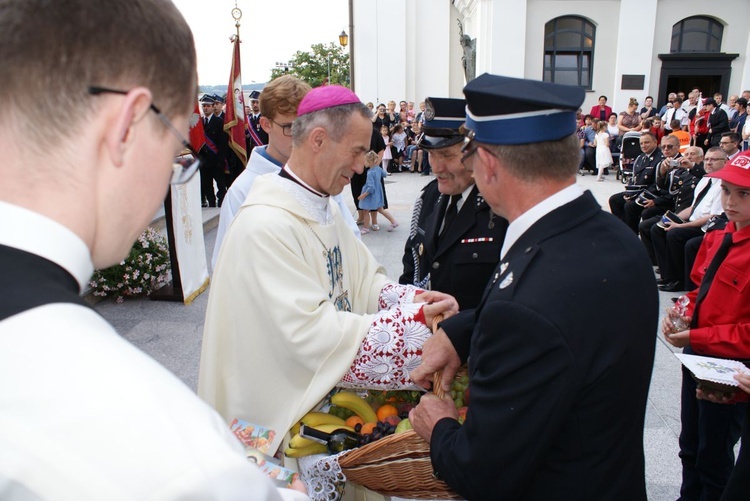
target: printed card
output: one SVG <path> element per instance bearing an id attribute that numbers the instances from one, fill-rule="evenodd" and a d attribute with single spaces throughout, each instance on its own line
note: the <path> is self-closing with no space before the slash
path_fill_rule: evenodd
<path id="1" fill-rule="evenodd" d="M 723 359 L 701 356 L 675 353 L 675 355 L 688 370 L 690 370 L 697 379 L 737 387 L 738 383 L 733 376 L 738 373 L 750 374 L 750 370 L 741 362 L 733 360 Z"/>

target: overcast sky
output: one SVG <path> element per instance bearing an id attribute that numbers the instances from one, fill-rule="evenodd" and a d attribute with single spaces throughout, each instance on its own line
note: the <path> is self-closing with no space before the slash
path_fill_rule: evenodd
<path id="1" fill-rule="evenodd" d="M 191 27 L 195 38 L 198 60 L 199 85 L 228 84 L 232 53 L 232 45 L 228 38 L 236 32 L 231 12 L 236 5 L 242 12 L 240 31 L 242 76 L 243 84 L 267 82 L 276 62 L 287 62 L 297 50 L 309 51 L 312 44 L 334 42 L 338 44 L 338 35 L 344 30 L 348 31 L 348 0 L 212 0 L 173 0 Z"/>

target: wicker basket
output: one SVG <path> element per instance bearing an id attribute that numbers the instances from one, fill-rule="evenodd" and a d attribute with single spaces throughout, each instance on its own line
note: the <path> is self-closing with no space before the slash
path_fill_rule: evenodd
<path id="1" fill-rule="evenodd" d="M 449 488 L 446 483 L 435 478 L 431 462 L 429 446 L 413 429 L 403 433 L 390 435 L 374 442 L 341 454 L 338 459 L 339 464 L 348 481 L 354 482 L 380 494 L 415 499 L 464 499 Z M 441 398 L 444 393 L 441 387 L 441 373 L 437 372 L 434 377 L 433 387 L 436 395 Z M 443 319 L 439 316 L 433 323 L 433 331 L 437 331 L 437 324 Z"/>
<path id="2" fill-rule="evenodd" d="M 428 444 L 412 430 L 400 434 L 388 436 L 377 441 L 347 452 L 339 456 L 339 465 L 348 480 L 385 495 L 416 499 L 463 499 L 442 482 L 434 477 Z"/>

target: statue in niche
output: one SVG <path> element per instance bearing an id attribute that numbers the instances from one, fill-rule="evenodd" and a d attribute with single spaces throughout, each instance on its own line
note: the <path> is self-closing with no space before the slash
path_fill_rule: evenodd
<path id="1" fill-rule="evenodd" d="M 469 35 L 463 33 L 463 26 L 460 19 L 458 21 L 460 42 L 463 52 L 462 61 L 465 77 L 467 83 L 475 78 L 476 68 L 476 38 L 472 39 Z"/>

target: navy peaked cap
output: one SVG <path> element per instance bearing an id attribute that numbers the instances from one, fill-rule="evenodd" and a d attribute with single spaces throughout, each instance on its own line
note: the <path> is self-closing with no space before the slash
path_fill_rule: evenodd
<path id="1" fill-rule="evenodd" d="M 466 128 L 473 132 L 475 141 L 491 144 L 508 145 L 536 143 L 561 139 L 577 131 L 576 112 L 584 101 L 585 93 L 581 87 L 494 75 L 485 73 L 468 83 L 463 89 L 467 103 L 466 116 Z"/>
<path id="2" fill-rule="evenodd" d="M 463 135 L 459 130 L 466 117 L 466 102 L 462 99 L 428 97 L 425 101 L 424 122 L 422 128 L 423 133 L 418 144 L 425 149 L 434 149 L 443 148 L 463 142 Z"/>

